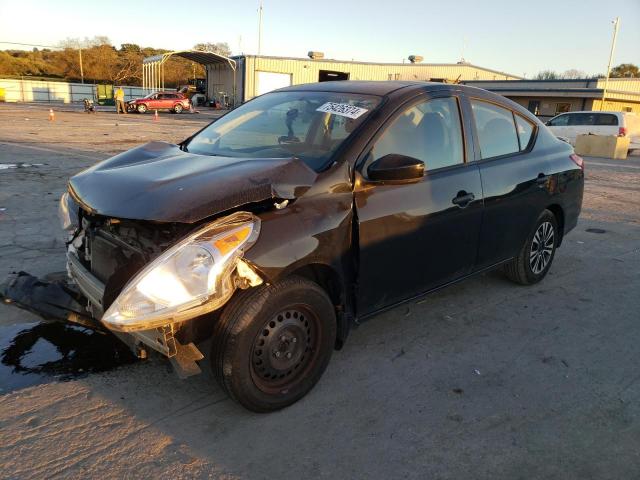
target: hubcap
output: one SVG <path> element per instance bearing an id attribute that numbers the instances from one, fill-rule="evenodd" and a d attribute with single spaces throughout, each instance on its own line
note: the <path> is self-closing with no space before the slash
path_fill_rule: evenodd
<path id="1" fill-rule="evenodd" d="M 530 266 L 533 273 L 537 275 L 541 273 L 548 265 L 551 259 L 555 244 L 554 237 L 554 228 L 550 222 L 543 222 L 538 228 L 535 233 L 531 244 L 530 255 Z"/>
<path id="2" fill-rule="evenodd" d="M 254 341 L 251 356 L 251 368 L 254 379 L 260 388 L 267 391 L 275 389 L 289 388 L 301 378 L 312 364 L 315 356 L 318 337 L 318 328 L 315 316 L 305 308 L 292 308 L 280 312 L 267 322 Z"/>

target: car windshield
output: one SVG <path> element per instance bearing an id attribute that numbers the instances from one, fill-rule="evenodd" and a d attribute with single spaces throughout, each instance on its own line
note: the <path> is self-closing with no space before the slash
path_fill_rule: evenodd
<path id="1" fill-rule="evenodd" d="M 316 171 L 324 169 L 335 151 L 380 102 L 380 97 L 347 93 L 323 92 L 298 92 L 292 91 L 265 94 L 233 110 L 193 137 L 185 147 L 191 153 L 207 155 L 244 158 L 285 158 L 294 156 L 299 158 Z"/>

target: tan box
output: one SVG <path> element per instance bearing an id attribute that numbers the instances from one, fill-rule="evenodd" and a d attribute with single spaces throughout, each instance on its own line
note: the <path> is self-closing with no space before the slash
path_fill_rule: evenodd
<path id="1" fill-rule="evenodd" d="M 630 141 L 629 137 L 620 137 L 611 135 L 607 136 L 597 135 L 589 135 L 581 134 L 576 137 L 575 151 L 578 155 L 618 159 L 626 159 L 627 157 Z"/>

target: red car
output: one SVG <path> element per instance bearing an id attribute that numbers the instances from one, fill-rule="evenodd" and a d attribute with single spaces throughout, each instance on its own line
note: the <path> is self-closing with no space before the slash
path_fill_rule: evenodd
<path id="1" fill-rule="evenodd" d="M 144 113 L 150 110 L 169 110 L 175 113 L 180 113 L 185 109 L 190 109 L 190 101 L 187 97 L 180 93 L 174 92 L 154 92 L 142 98 L 132 100 L 128 102 L 127 106 L 129 111 L 136 111 L 139 113 Z"/>

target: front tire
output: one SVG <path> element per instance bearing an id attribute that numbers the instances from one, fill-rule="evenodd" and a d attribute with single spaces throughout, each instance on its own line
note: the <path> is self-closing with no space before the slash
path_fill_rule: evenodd
<path id="1" fill-rule="evenodd" d="M 142 114 L 146 113 L 147 109 L 147 107 L 145 104 L 141 104 L 137 106 L 137 109 L 138 113 Z"/>
<path id="2" fill-rule="evenodd" d="M 559 234 L 557 221 L 553 213 L 548 210 L 545 210 L 539 217 L 532 232 L 528 237 L 520 251 L 517 257 L 513 259 L 504 265 L 503 269 L 507 277 L 516 283 L 524 285 L 532 285 L 542 280 L 548 272 L 553 261 L 559 240 Z"/>
<path id="3" fill-rule="evenodd" d="M 183 106 L 180 104 L 176 104 L 174 107 L 173 112 L 177 114 L 180 114 L 183 110 Z"/>
<path id="4" fill-rule="evenodd" d="M 239 292 L 224 309 L 214 330 L 211 354 L 212 369 L 219 383 L 232 398 L 248 409 L 257 412 L 267 412 L 277 410 L 291 405 L 308 393 L 319 380 L 328 364 L 335 344 L 336 334 L 336 320 L 334 307 L 326 293 L 319 285 L 304 278 L 293 276 L 275 284 L 266 285 Z"/>

